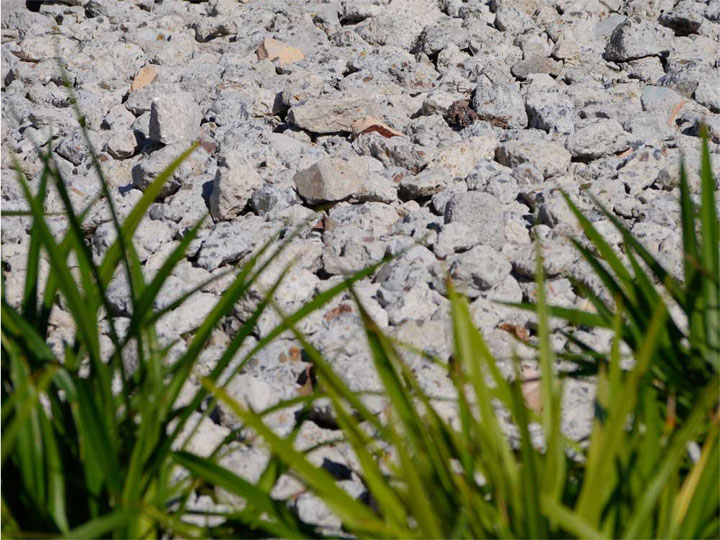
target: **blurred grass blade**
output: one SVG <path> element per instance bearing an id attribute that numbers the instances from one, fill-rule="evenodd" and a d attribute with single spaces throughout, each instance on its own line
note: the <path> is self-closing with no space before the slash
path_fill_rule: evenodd
<path id="1" fill-rule="evenodd" d="M 285 517 L 280 510 L 285 503 L 275 501 L 265 492 L 241 477 L 207 459 L 185 452 L 178 452 L 173 454 L 173 459 L 195 476 L 204 480 L 214 486 L 222 488 L 233 494 L 244 498 L 259 510 L 264 512 L 276 521 L 272 525 L 272 533 L 284 537 L 303 537 L 298 528 L 288 528 L 284 522 Z M 271 524 L 265 524 L 258 513 L 255 523 L 261 529 Z"/>
<path id="2" fill-rule="evenodd" d="M 646 336 L 636 357 L 636 365 L 629 375 L 622 392 L 622 401 L 614 408 L 605 428 L 589 450 L 586 472 L 576 509 L 580 517 L 592 526 L 597 526 L 605 503 L 613 487 L 615 456 L 623 446 L 624 431 L 628 416 L 636 405 L 640 389 L 640 384 L 650 366 L 657 342 L 657 337 L 668 313 L 661 301 L 654 311 Z"/>
<path id="3" fill-rule="evenodd" d="M 706 128 L 703 128 L 701 163 L 701 196 L 700 219 L 702 235 L 702 270 L 707 273 L 706 278 L 702 281 L 704 298 L 705 322 L 708 349 L 707 354 L 707 360 L 713 367 L 716 373 L 720 371 L 720 224 L 715 199 L 716 182 L 713 176 Z"/>
<path id="4" fill-rule="evenodd" d="M 625 529 L 623 538 L 637 538 L 641 536 L 642 529 L 651 515 L 655 504 L 668 480 L 681 464 L 681 460 L 687 445 L 692 439 L 706 418 L 709 410 L 717 407 L 720 385 L 716 377 L 702 392 L 694 409 L 681 428 L 673 437 L 670 445 L 666 451 L 662 462 L 642 495 L 635 511 L 631 517 Z"/>
<path id="5" fill-rule="evenodd" d="M 698 488 L 704 475 L 711 474 L 712 467 L 709 463 L 711 454 L 715 453 L 715 459 L 717 463 L 718 431 L 718 423 L 717 418 L 712 423 L 709 435 L 705 441 L 700 458 L 691 469 L 690 474 L 686 477 L 682 487 L 679 493 L 673 510 L 671 532 L 670 536 L 675 537 L 688 512 L 691 502 L 699 491 Z M 717 474 L 713 478 L 718 479 Z"/>
<path id="6" fill-rule="evenodd" d="M 322 498 L 330 508 L 346 522 L 358 530 L 365 530 L 367 535 L 372 532 L 386 536 L 393 536 L 392 531 L 387 531 L 386 527 L 373 513 L 368 507 L 352 498 L 341 488 L 335 483 L 335 479 L 326 471 L 311 464 L 304 456 L 293 449 L 287 442 L 276 435 L 268 428 L 256 414 L 243 408 L 224 391 L 205 378 L 202 382 L 204 386 L 230 408 L 236 416 L 242 420 L 268 442 L 274 452 L 290 465 L 296 474 Z"/>
<path id="7" fill-rule="evenodd" d="M 75 539 L 80 540 L 91 538 L 100 538 L 105 536 L 110 532 L 122 528 L 127 522 L 132 514 L 130 509 L 120 509 L 90 521 L 74 529 L 63 535 L 64 538 L 71 540 Z"/>
<path id="8" fill-rule="evenodd" d="M 107 285 L 112 277 L 118 264 L 123 257 L 124 251 L 122 242 L 129 243 L 142 220 L 145 216 L 151 204 L 155 202 L 165 184 L 185 160 L 194 152 L 199 144 L 195 143 L 179 156 L 148 185 L 141 198 L 134 206 L 121 226 L 117 238 L 106 252 L 100 267 L 100 275 L 103 285 Z"/>
<path id="9" fill-rule="evenodd" d="M 544 513 L 559 524 L 561 528 L 578 538 L 589 539 L 603 539 L 608 537 L 600 531 L 591 526 L 574 512 L 548 496 L 543 496 L 541 502 Z"/>

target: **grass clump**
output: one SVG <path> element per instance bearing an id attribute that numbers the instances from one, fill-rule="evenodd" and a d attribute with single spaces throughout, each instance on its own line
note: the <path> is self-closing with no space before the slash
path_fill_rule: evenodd
<path id="1" fill-rule="evenodd" d="M 596 309 L 586 313 L 547 305 L 541 253 L 537 262 L 538 302 L 526 308 L 537 312 L 537 356 L 541 373 L 542 410 L 538 414 L 527 407 L 517 371 L 513 382 L 502 376 L 496 360 L 473 323 L 465 300 L 449 285 L 455 354 L 448 370 L 456 391 L 457 424 L 446 419 L 401 358 L 395 344 L 372 321 L 358 300 L 374 362 L 388 401 L 387 421 L 381 422 L 331 369 L 326 359 L 296 332 L 316 368 L 319 382 L 332 403 L 337 422 L 361 467 L 356 472 L 367 487 L 369 506 L 349 497 L 327 472 L 310 464 L 307 458 L 265 426 L 257 414 L 242 407 L 208 380 L 206 386 L 264 439 L 287 468 L 342 519 L 345 531 L 363 538 L 715 538 L 720 532 L 718 417 L 719 382 L 717 375 L 719 293 L 718 220 L 707 143 L 703 141 L 700 205 L 692 204 L 685 171 L 679 173 L 686 274 L 680 278 L 670 275 L 612 214 L 603 209 L 624 237 L 627 266 L 568 198 L 568 203 L 582 225 L 588 243 L 573 242 L 615 298 L 611 306 L 586 287 L 581 288 Z M 610 352 L 581 349 L 582 355 L 567 356 L 580 366 L 575 375 L 595 374 L 597 385 L 594 422 L 589 443 L 583 447 L 562 434 L 562 380 L 555 370 L 558 357 L 550 345 L 550 316 L 563 318 L 578 326 L 609 328 L 614 335 Z M 496 415 L 499 408 L 509 412 L 519 440 L 512 444 Z M 670 305 L 678 306 L 688 319 L 686 328 L 669 316 Z M 621 343 L 631 350 L 632 369 L 621 368 Z M 535 421 L 542 427 L 543 445 L 533 442 L 530 427 Z"/>
<path id="2" fill-rule="evenodd" d="M 78 213 L 72 205 L 59 169 L 54 164 L 51 149 L 39 150 L 44 165 L 35 196 L 20 167 L 16 175 L 29 209 L 13 214 L 33 217 L 21 305 L 12 306 L 7 300 L 4 280 L 2 294 L 2 531 L 5 536 L 117 537 L 124 538 L 155 537 L 170 533 L 185 536 L 202 536 L 201 529 L 181 519 L 188 498 L 198 484 L 192 476 L 179 474 L 174 452 L 187 447 L 200 422 L 190 420 L 208 394 L 204 387 L 181 399 L 181 392 L 211 334 L 246 294 L 294 235 L 292 231 L 264 246 L 245 264 L 235 270 L 236 275 L 206 319 L 193 332 L 183 353 L 176 359 L 169 354 L 171 346 L 160 344 L 155 328 L 158 321 L 208 283 L 204 283 L 160 309 L 154 307 L 166 281 L 201 228 L 201 222 L 190 229 L 151 279 L 146 280 L 132 242 L 133 235 L 149 208 L 179 165 L 195 150 L 192 146 L 153 180 L 122 224 L 118 219 L 108 187 L 94 154 L 95 165 L 115 228 L 116 239 L 99 262 L 95 263 L 81 228 L 88 209 Z M 218 360 L 206 380 L 216 384 L 230 379 L 248 360 L 284 330 L 282 325 L 275 328 L 235 365 L 231 365 L 280 284 L 284 273 L 272 286 Z M 234 483 L 234 491 L 244 490 L 264 512 L 263 527 L 278 536 L 295 536 L 308 529 L 280 503 L 270 500 L 271 480 L 266 486 Z M 108 296 L 108 284 L 119 270 L 128 277 L 132 313 L 128 324 L 118 324 Z M 74 325 L 73 337 L 58 350 L 47 343 L 52 312 L 60 306 L 68 313 Z M 56 189 L 63 203 L 67 227 L 61 238 L 55 238 L 43 207 L 48 190 Z M 289 318 L 298 322 L 359 279 L 373 272 L 371 268 L 331 288 Z M 215 459 L 237 434 L 232 432 L 210 455 Z M 244 534 L 253 535 L 258 517 L 243 522 Z M 43 255 L 50 262 L 47 279 L 40 279 Z M 107 328 L 111 347 L 103 347 L 101 337 Z M 209 406 L 200 421 L 214 408 Z"/>

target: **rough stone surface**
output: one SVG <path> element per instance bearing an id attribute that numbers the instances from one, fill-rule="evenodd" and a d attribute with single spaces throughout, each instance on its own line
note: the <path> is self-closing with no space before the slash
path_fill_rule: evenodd
<path id="1" fill-rule="evenodd" d="M 349 160 L 338 158 L 330 158 L 319 161 L 310 167 L 295 174 L 293 179 L 299 194 L 304 200 L 311 204 L 343 200 L 358 192 L 370 173 L 367 159 L 357 157 Z"/>
<path id="2" fill-rule="evenodd" d="M 504 222 L 501 206 L 496 198 L 489 194 L 477 192 L 456 193 L 446 205 L 444 217 L 446 224 L 458 222 L 463 223 L 471 228 L 477 236 L 479 244 L 491 246 L 497 249 L 501 249 L 504 242 L 503 226 Z"/>
<path id="3" fill-rule="evenodd" d="M 618 153 L 628 148 L 628 138 L 621 125 L 615 120 L 587 119 L 577 123 L 573 134 L 568 138 L 567 147 L 573 156 L 587 159 L 600 157 L 604 155 Z"/>
<path id="4" fill-rule="evenodd" d="M 512 140 L 498 146 L 496 157 L 497 161 L 505 166 L 513 168 L 525 163 L 533 164 L 545 177 L 555 176 L 566 171 L 570 164 L 571 153 L 558 143 L 533 137 L 525 140 Z"/>
<path id="5" fill-rule="evenodd" d="M 309 100 L 292 108 L 288 115 L 289 121 L 298 127 L 314 133 L 325 133 L 348 132 L 352 131 L 352 126 L 356 121 L 367 117 L 382 116 L 382 109 L 376 97 L 369 93 L 365 92 L 355 96 L 322 97 Z"/>
<path id="6" fill-rule="evenodd" d="M 199 132 L 202 115 L 200 108 L 196 103 L 193 95 L 188 92 L 181 91 L 168 94 L 158 95 L 153 99 L 150 110 L 150 139 L 165 144 L 170 144 L 178 142 L 190 142 Z"/>
<path id="7" fill-rule="evenodd" d="M 210 207 L 212 215 L 218 221 L 231 219 L 239 215 L 248 202 L 255 189 L 262 187 L 262 180 L 252 164 L 238 152 L 230 151 L 224 151 L 219 159 L 217 171 L 210 200 Z"/>
<path id="8" fill-rule="evenodd" d="M 620 24 L 614 29 L 605 50 L 605 55 L 608 60 L 619 61 L 625 61 L 658 55 L 665 50 L 662 38 L 657 26 L 645 19 L 638 17 L 630 17 Z"/>
<path id="9" fill-rule="evenodd" d="M 271 38 L 265 38 L 257 51 L 257 55 L 259 60 L 267 59 L 271 61 L 276 61 L 280 65 L 284 65 L 302 61 L 305 57 L 302 51 L 298 48 L 278 40 Z"/>

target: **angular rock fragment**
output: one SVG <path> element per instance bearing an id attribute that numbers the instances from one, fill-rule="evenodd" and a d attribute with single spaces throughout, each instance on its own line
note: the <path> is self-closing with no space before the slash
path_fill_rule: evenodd
<path id="1" fill-rule="evenodd" d="M 403 177 L 400 183 L 400 193 L 404 198 L 413 199 L 429 197 L 445 189 L 452 183 L 453 179 L 449 174 L 442 169 L 438 168 L 429 168 L 416 175 L 407 175 Z"/>
<path id="2" fill-rule="evenodd" d="M 498 162 L 508 167 L 514 168 L 523 163 L 529 163 L 535 166 L 546 178 L 560 174 L 566 171 L 571 161 L 571 154 L 561 145 L 555 142 L 528 138 L 528 139 L 513 140 L 503 143 L 497 148 L 496 157 Z"/>
<path id="3" fill-rule="evenodd" d="M 343 132 L 351 132 L 353 123 L 363 118 L 370 117 L 382 117 L 382 108 L 375 95 L 369 92 L 355 92 L 350 95 L 338 96 L 329 96 L 313 99 L 309 99 L 303 103 L 292 107 L 288 114 L 288 121 L 301 128 L 311 132 L 321 134 Z"/>
<path id="4" fill-rule="evenodd" d="M 392 128 L 376 118 L 370 117 L 366 117 L 355 121 L 351 125 L 353 135 L 356 137 L 360 135 L 373 132 L 378 133 L 384 137 L 389 138 L 403 135 L 403 133 Z"/>
<path id="5" fill-rule="evenodd" d="M 476 246 L 468 251 L 450 258 L 450 275 L 456 283 L 460 291 L 472 298 L 477 297 L 481 292 L 501 283 L 509 275 L 512 268 L 510 262 L 503 256 L 493 249 L 485 246 Z"/>
<path id="6" fill-rule="evenodd" d="M 561 73 L 563 63 L 551 58 L 532 57 L 515 62 L 510 70 L 515 77 L 522 80 L 527 79 L 530 75 L 542 73 L 557 76 Z"/>
<path id="7" fill-rule="evenodd" d="M 662 14 L 659 18 L 659 22 L 663 25 L 673 29 L 677 35 L 687 35 L 695 33 L 699 30 L 703 22 L 703 5 L 697 2 L 687 0 L 683 0 L 677 4 L 674 8 L 669 11 Z"/>
<path id="8" fill-rule="evenodd" d="M 179 143 L 175 145 L 169 145 L 156 151 L 140 160 L 132 169 L 133 186 L 141 190 L 145 190 L 161 172 L 165 170 L 181 153 L 187 149 L 183 144 Z M 180 165 L 173 175 L 163 186 L 159 196 L 165 197 L 174 193 L 193 176 L 202 174 L 208 155 L 202 148 L 198 148 Z"/>
<path id="9" fill-rule="evenodd" d="M 516 86 L 503 83 L 494 83 L 484 77 L 476 88 L 472 103 L 479 119 L 488 121 L 502 127 L 516 128 L 520 129 L 526 127 L 528 120 L 522 97 Z"/>
<path id="10" fill-rule="evenodd" d="M 178 91 L 155 96 L 150 109 L 150 138 L 154 141 L 166 144 L 171 144 L 181 142 L 190 142 L 198 135 L 203 115 L 192 94 L 184 91 Z"/>
<path id="11" fill-rule="evenodd" d="M 622 127 L 616 120 L 604 119 L 587 119 L 579 122 L 576 126 L 575 132 L 568 138 L 567 148 L 575 158 L 592 159 L 606 155 L 620 152 L 628 148 L 629 144 L 628 138 Z"/>
<path id="12" fill-rule="evenodd" d="M 501 206 L 497 198 L 487 193 L 476 192 L 456 193 L 445 206 L 444 220 L 446 224 L 458 222 L 471 227 L 477 238 L 477 244 L 486 245 L 500 250 L 504 244 L 504 221 Z"/>
<path id="13" fill-rule="evenodd" d="M 547 132 L 551 132 L 567 134 L 573 131 L 576 120 L 575 109 L 573 101 L 566 96 L 556 92 L 540 92 L 529 94 L 526 99 L 526 107 L 529 118 L 529 126 L 532 127 L 542 129 Z"/>
<path id="14" fill-rule="evenodd" d="M 474 246 L 478 241 L 477 235 L 472 227 L 465 223 L 457 221 L 457 222 L 448 223 L 444 225 L 442 230 L 438 235 L 433 248 L 436 255 L 441 258 L 444 258 L 455 253 L 465 251 Z"/>
<path id="15" fill-rule="evenodd" d="M 325 248 L 323 252 L 323 267 L 328 274 L 335 275 L 351 275 L 381 260 L 385 256 L 387 244 L 370 236 L 357 226 L 348 224 L 336 228 L 325 234 Z"/>
<path id="16" fill-rule="evenodd" d="M 483 160 L 491 158 L 494 154 L 498 144 L 497 138 L 494 134 L 491 133 L 478 136 L 470 137 L 461 143 L 448 146 L 439 150 L 429 161 L 431 166 L 443 169 L 452 177 L 464 177 L 468 175 L 477 163 Z"/>
<path id="17" fill-rule="evenodd" d="M 605 50 L 605 57 L 609 60 L 622 62 L 645 57 L 658 55 L 667 50 L 660 33 L 653 22 L 638 17 L 630 17 L 620 24 L 614 29 Z"/>
<path id="18" fill-rule="evenodd" d="M 259 60 L 268 59 L 272 61 L 276 60 L 279 65 L 285 65 L 301 61 L 306 57 L 300 49 L 278 40 L 271 38 L 265 38 L 263 42 L 257 50 L 257 56 Z"/>
<path id="19" fill-rule="evenodd" d="M 134 132 L 130 130 L 125 130 L 113 134 L 106 144 L 105 149 L 110 155 L 117 159 L 125 159 L 133 155 L 137 146 L 137 142 Z"/>
<path id="20" fill-rule="evenodd" d="M 277 223 L 269 223 L 263 218 L 251 215 L 239 220 L 218 223 L 204 240 L 197 259 L 197 265 L 207 270 L 212 271 L 224 264 L 233 263 L 248 255 L 257 247 L 270 240 L 281 226 Z"/>
<path id="21" fill-rule="evenodd" d="M 214 219 L 219 221 L 231 219 L 239 215 L 247 204 L 254 191 L 262 185 L 262 180 L 255 168 L 241 153 L 230 150 L 222 153 L 219 160 L 212 193 L 210 197 L 210 211 Z"/>
<path id="22" fill-rule="evenodd" d="M 157 76 L 157 71 L 151 65 L 147 65 L 140 69 L 140 70 L 133 80 L 130 88 L 130 92 L 138 90 L 148 85 L 154 81 Z"/>
<path id="23" fill-rule="evenodd" d="M 358 157 L 349 159 L 335 158 L 328 158 L 319 161 L 307 169 L 299 171 L 293 178 L 299 195 L 310 204 L 317 204 L 325 202 L 341 201 L 360 191 L 363 181 L 370 175 L 369 162 L 366 158 Z"/>

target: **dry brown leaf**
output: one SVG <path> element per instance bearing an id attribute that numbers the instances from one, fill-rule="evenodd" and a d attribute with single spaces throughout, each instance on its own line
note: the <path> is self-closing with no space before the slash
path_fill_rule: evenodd
<path id="1" fill-rule="evenodd" d="M 351 124 L 353 135 L 356 137 L 365 133 L 376 132 L 387 138 L 404 135 L 402 133 L 388 126 L 376 118 L 372 117 L 365 117 L 356 121 Z"/>
<path id="2" fill-rule="evenodd" d="M 353 310 L 351 306 L 343 303 L 331 310 L 327 312 L 324 316 L 325 321 L 329 322 L 337 317 L 342 314 L 352 312 Z"/>
<path id="3" fill-rule="evenodd" d="M 516 325 L 508 323 L 503 323 L 498 326 L 499 330 L 500 329 L 507 332 L 512 334 L 521 341 L 526 342 L 530 339 L 529 333 L 527 328 L 521 325 Z"/>

